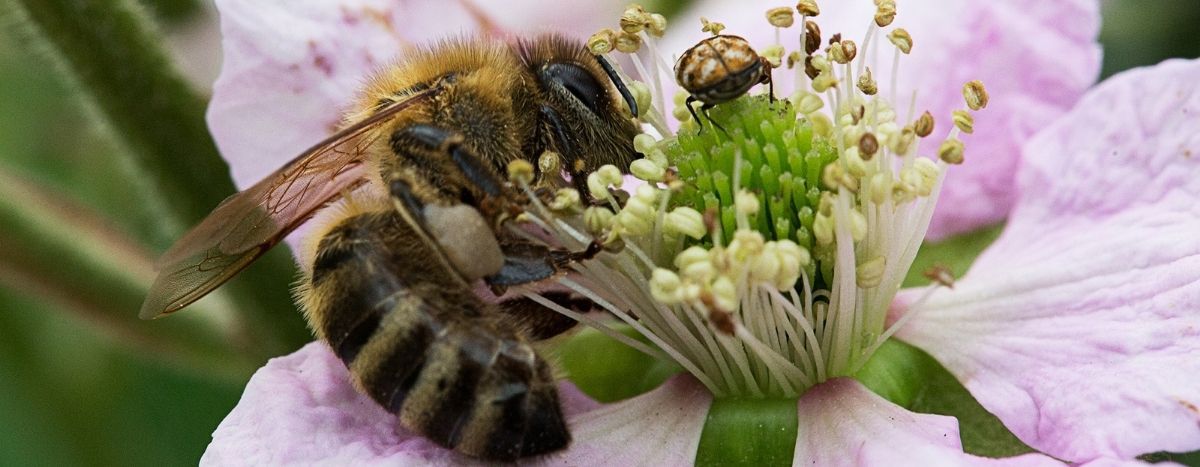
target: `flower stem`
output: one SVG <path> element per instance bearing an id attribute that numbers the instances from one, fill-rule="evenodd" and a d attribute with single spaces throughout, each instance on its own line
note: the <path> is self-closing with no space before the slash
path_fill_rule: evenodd
<path id="1" fill-rule="evenodd" d="M 797 399 L 718 399 L 713 400 L 701 436 L 695 464 L 699 466 L 792 466 L 798 430 Z"/>
<path id="2" fill-rule="evenodd" d="M 127 0 L 6 0 L 22 28 L 23 36 L 50 58 L 90 106 L 92 116 L 101 119 L 120 140 L 140 175 L 148 178 L 151 188 L 168 210 L 177 216 L 172 222 L 192 222 L 203 217 L 220 201 L 234 191 L 226 165 L 220 158 L 204 123 L 205 100 L 188 86 L 172 65 L 166 51 L 161 48 L 163 41 L 140 7 Z M 170 231 L 165 241 L 175 236 Z"/>
<path id="3" fill-rule="evenodd" d="M 140 239 L 160 251 L 182 232 L 182 228 L 203 218 L 216 205 L 235 190 L 226 166 L 209 135 L 203 117 L 205 102 L 179 75 L 161 46 L 164 42 L 137 3 L 129 0 L 0 0 L 7 20 L 37 50 L 49 57 L 76 90 L 89 114 L 113 135 L 122 149 L 126 170 L 102 176 L 124 176 L 138 202 L 130 204 L 133 209 L 146 209 L 162 220 L 153 232 L 139 232 Z M 237 308 L 247 315 L 249 330 L 271 354 L 290 350 L 310 338 L 286 291 L 295 269 L 285 254 L 267 255 L 243 274 L 253 278 L 236 281 L 231 286 Z M 129 309 L 136 314 L 136 304 Z"/>
<path id="4" fill-rule="evenodd" d="M 153 275 L 150 256 L 144 249 L 113 229 L 93 212 L 0 171 L 0 265 L 0 285 L 46 304 L 51 308 L 70 312 L 71 317 L 120 347 L 151 359 L 236 381 L 246 376 L 265 355 L 254 356 L 253 337 L 237 333 L 239 326 L 231 326 L 237 319 L 224 301 L 211 300 L 198 305 L 201 309 L 185 318 L 154 326 L 136 319 L 134 314 Z"/>

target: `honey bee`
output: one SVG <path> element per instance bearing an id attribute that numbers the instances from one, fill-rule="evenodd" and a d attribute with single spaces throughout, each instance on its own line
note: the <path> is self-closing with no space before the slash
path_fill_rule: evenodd
<path id="1" fill-rule="evenodd" d="M 707 113 L 713 106 L 738 98 L 756 84 L 770 85 L 769 96 L 773 100 L 774 96 L 770 62 L 755 51 L 746 39 L 732 35 L 715 35 L 701 41 L 683 53 L 675 65 L 677 83 L 690 94 L 685 103 L 694 120 L 701 124 L 691 103 L 702 102 L 701 113 L 715 126 L 721 128 Z"/>
<path id="2" fill-rule="evenodd" d="M 472 292 L 480 281 L 495 289 L 549 278 L 570 262 L 592 257 L 599 247 L 573 252 L 533 245 L 505 226 L 530 200 L 501 177 L 510 161 L 525 160 L 534 164 L 545 151 L 557 153 L 576 187 L 584 187 L 587 174 L 606 163 L 626 168 L 635 157 L 636 103 L 612 67 L 601 57 L 587 53 L 583 43 L 552 34 L 504 44 L 474 39 L 454 39 L 413 51 L 370 80 L 346 117 L 351 123 L 255 185 L 227 199 L 163 255 L 158 264 L 160 272 L 140 313 L 145 319 L 176 311 L 217 288 L 329 203 L 347 200 L 321 215 L 330 219 L 308 243 L 313 260 L 296 293 L 311 328 L 348 367 L 354 384 L 413 431 L 445 447 L 487 460 L 510 460 L 561 450 L 570 442 L 550 367 L 532 344 L 563 332 L 575 323 L 526 299 L 491 303 Z M 565 184 L 560 173 L 539 173 L 533 175 L 535 188 Z M 588 305 L 563 294 L 551 297 L 577 310 Z M 350 191 L 373 193 L 362 199 Z"/>

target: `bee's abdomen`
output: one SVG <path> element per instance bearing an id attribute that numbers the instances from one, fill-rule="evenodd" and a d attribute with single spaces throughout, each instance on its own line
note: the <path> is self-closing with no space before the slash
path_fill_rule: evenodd
<path id="1" fill-rule="evenodd" d="M 550 369 L 513 326 L 500 319 L 494 305 L 483 302 L 436 267 L 429 253 L 397 215 L 391 212 L 359 215 L 345 219 L 327 234 L 319 246 L 314 263 L 308 312 L 314 325 L 348 367 L 357 385 L 381 406 L 398 415 L 404 426 L 446 447 L 485 459 L 508 460 L 564 449 L 569 440 Z"/>

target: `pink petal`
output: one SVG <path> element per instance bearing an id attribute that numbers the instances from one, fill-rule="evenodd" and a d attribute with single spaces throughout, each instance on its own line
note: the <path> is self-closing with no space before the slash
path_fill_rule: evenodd
<path id="1" fill-rule="evenodd" d="M 973 456 L 962 452 L 957 421 L 953 417 L 913 413 L 878 396 L 853 379 L 839 378 L 818 385 L 802 396 L 798 405 L 800 426 L 793 465 L 847 466 L 852 465 L 928 466 L 993 465 L 1062 465 L 1051 458 L 1035 454 L 1003 459 L 992 459 Z"/>
<path id="2" fill-rule="evenodd" d="M 1004 219 L 1015 199 L 1013 187 L 1020 147 L 1038 130 L 1065 113 L 1098 77 L 1101 52 L 1096 40 L 1099 29 L 1099 6 L 1095 0 L 986 2 L 961 0 L 933 2 L 898 2 L 898 15 L 890 28 L 903 27 L 915 38 L 912 54 L 901 60 L 899 89 L 895 103 L 903 117 L 913 89 L 919 90 L 916 114 L 928 109 L 936 117 L 936 130 L 921 147 L 922 154 L 933 154 L 951 127 L 951 111 L 965 107 L 961 94 L 962 84 L 975 78 L 984 81 L 992 100 L 988 108 L 976 115 L 975 134 L 962 136 L 967 146 L 967 163 L 951 169 L 929 232 L 929 239 L 939 239 Z M 699 29 L 699 16 L 726 23 L 728 34 L 743 35 L 759 48 L 774 43 L 775 29 L 766 22 L 764 11 L 779 5 L 779 1 L 721 2 L 701 1 L 671 23 L 665 49 L 676 55 L 705 36 Z M 869 0 L 854 0 L 842 2 L 823 2 L 818 21 L 825 41 L 838 31 L 861 46 L 875 8 Z M 882 37 L 878 66 L 871 67 L 882 88 L 887 90 L 894 47 Z M 777 93 L 788 96 L 794 89 L 791 70 L 784 68 L 774 72 Z M 784 31 L 782 42 L 790 52 L 798 42 L 799 26 Z"/>
<path id="3" fill-rule="evenodd" d="M 1200 449 L 1200 134 L 1199 61 L 1175 61 L 1118 75 L 1088 94 L 1073 111 L 1025 145 L 1025 164 L 1019 175 L 1020 197 L 1004 234 L 983 254 L 954 290 L 937 293 L 898 336 L 930 352 L 963 382 L 976 398 L 1028 445 L 1065 460 L 1084 461 L 1103 456 L 1126 458 L 1153 451 L 1185 452 Z"/>
<path id="4" fill-rule="evenodd" d="M 388 63 L 404 47 L 481 30 L 493 33 L 530 33 L 557 28 L 583 38 L 618 17 L 621 5 L 616 2 L 566 1 L 552 7 L 536 0 L 501 1 L 497 0 L 400 1 L 388 0 L 296 0 L 282 1 L 218 0 L 224 49 L 224 66 L 216 83 L 208 114 L 209 126 L 240 188 L 254 183 L 330 133 L 339 122 L 346 103 L 350 100 L 367 74 Z"/>
<path id="5" fill-rule="evenodd" d="M 569 450 L 546 459 L 547 465 L 616 465 L 676 466 L 691 465 L 694 461 L 702 430 L 712 399 L 709 391 L 689 376 L 677 376 L 653 391 L 628 400 L 605 406 L 570 419 L 574 440 Z"/>
<path id="6" fill-rule="evenodd" d="M 410 465 L 479 465 L 399 427 L 397 418 L 351 387 L 346 368 L 323 343 L 311 343 L 293 354 L 271 360 L 252 377 L 239 403 L 213 433 L 213 439 L 200 463 L 207 465 Z M 662 465 L 680 465 L 692 462 L 711 397 L 703 387 L 688 378 L 676 378 L 650 393 L 619 403 L 602 407 L 568 383 L 562 383 L 558 391 L 574 437 L 571 450 L 543 458 L 538 463 L 549 465 L 592 465 L 602 461 L 628 465 L 647 461 Z"/>

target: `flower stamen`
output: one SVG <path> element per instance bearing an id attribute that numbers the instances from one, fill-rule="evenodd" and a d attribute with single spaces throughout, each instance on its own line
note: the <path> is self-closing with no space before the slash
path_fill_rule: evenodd
<path id="1" fill-rule="evenodd" d="M 632 164 L 629 171 L 647 184 L 631 189 L 628 197 L 611 195 L 623 186 L 619 169 L 606 165 L 587 177 L 588 192 L 607 206 L 584 207 L 568 192 L 558 193 L 548 209 L 537 201 L 525 215 L 560 246 L 573 249 L 599 240 L 607 249 L 591 260 L 570 266 L 577 276 L 559 277 L 559 284 L 587 298 L 642 335 L 654 346 L 636 345 L 639 350 L 676 361 L 718 396 L 793 397 L 830 378 L 853 375 L 887 339 L 901 328 L 913 311 L 888 327 L 887 311 L 926 234 L 947 166 L 962 162 L 965 148 L 957 135 L 974 127 L 968 111 L 955 112 L 953 126 L 935 160 L 917 156 L 917 138 L 931 136 L 935 121 L 928 111 L 914 117 L 915 92 L 903 121 L 893 107 L 900 58 L 911 51 L 912 37 L 899 27 L 886 34 L 895 47 L 889 98 L 883 98 L 865 61 L 877 55 L 880 35 L 896 15 L 894 2 L 881 0 L 859 49 L 856 43 L 837 34 L 823 53 L 817 53 L 821 32 L 814 21 L 816 3 L 805 0 L 797 6 L 803 25 L 795 53 L 805 64 L 795 72 L 811 77 L 788 100 L 776 102 L 761 94 L 741 97 L 711 109 L 710 115 L 725 131 L 696 132 L 683 94 L 675 97 L 675 112 L 685 130 L 673 135 L 656 117 L 663 106 L 661 62 L 645 23 L 652 13 L 627 9 L 621 28 L 635 29 L 648 54 L 631 51 L 639 77 L 651 83 L 635 85 L 638 93 L 655 92 L 644 119 L 661 134 L 635 137 L 634 148 L 647 157 Z M 968 108 L 983 107 L 987 99 L 981 84 L 963 87 Z M 795 22 L 791 10 L 771 9 L 766 18 L 779 31 Z M 564 312 L 611 335 L 620 334 L 605 320 Z M 910 310 L 915 310 L 945 281 L 943 276 Z M 786 51 L 779 42 L 769 54 L 780 62 Z M 704 31 L 720 33 L 721 24 L 704 20 Z"/>

